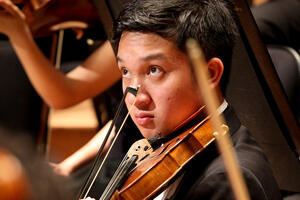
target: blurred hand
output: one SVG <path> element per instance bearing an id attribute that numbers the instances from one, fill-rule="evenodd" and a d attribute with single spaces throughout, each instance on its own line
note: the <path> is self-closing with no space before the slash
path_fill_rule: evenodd
<path id="1" fill-rule="evenodd" d="M 7 35 L 10 39 L 24 33 L 24 32 L 29 31 L 29 28 L 25 20 L 26 18 L 23 12 L 12 2 L 8 0 L 0 0 L 0 33 Z"/>
<path id="2" fill-rule="evenodd" d="M 55 163 L 49 163 L 52 168 L 53 168 L 54 172 L 60 175 L 65 176 L 69 176 L 71 173 L 71 169 L 63 162 L 57 164 Z"/>

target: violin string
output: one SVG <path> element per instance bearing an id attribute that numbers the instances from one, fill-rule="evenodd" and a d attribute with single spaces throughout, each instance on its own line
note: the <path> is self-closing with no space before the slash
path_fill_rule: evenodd
<path id="1" fill-rule="evenodd" d="M 103 160 L 96 173 L 94 177 L 85 194 L 83 199 L 87 198 L 87 196 L 98 175 L 102 168 L 112 148 L 122 129 L 130 113 L 133 108 L 133 107 L 135 104 L 139 91 L 140 90 L 138 90 L 133 103 L 130 107 L 118 131 L 115 136 L 113 141 L 112 142 L 112 143 L 109 148 Z"/>
<path id="2" fill-rule="evenodd" d="M 128 156 L 126 155 L 120 164 L 113 176 L 108 185 L 102 194 L 100 198 L 100 200 L 103 199 L 105 199 L 107 195 L 108 192 L 112 186 L 115 182 L 115 181 L 119 175 L 120 173 L 124 168 L 126 161 L 126 159 L 124 159 Z"/>
<path id="3" fill-rule="evenodd" d="M 55 62 L 55 68 L 58 69 L 60 68 L 61 62 L 62 51 L 63 43 L 64 34 L 64 30 L 60 30 L 59 32 L 58 41 L 57 50 Z"/>
<path id="4" fill-rule="evenodd" d="M 110 199 L 114 192 L 120 185 L 125 179 L 128 176 L 126 176 L 131 169 L 132 169 L 134 165 L 135 167 L 135 162 L 137 161 L 138 157 L 139 156 L 135 155 L 133 156 L 126 161 L 126 165 L 125 165 L 123 170 L 121 171 L 119 176 L 116 180 L 114 184 L 111 188 L 107 195 L 106 199 L 104 200 L 106 200 Z"/>
<path id="5" fill-rule="evenodd" d="M 60 30 L 58 36 L 56 43 L 57 42 L 55 59 L 55 68 L 59 70 L 60 69 L 61 61 L 62 51 L 64 36 L 64 30 Z M 52 137 L 52 132 L 49 127 L 46 134 L 47 138 L 45 146 L 46 144 L 46 150 L 45 154 L 46 160 L 49 160 L 50 152 L 50 141 Z M 48 116 L 51 116 L 53 109 L 49 108 L 49 111 Z"/>
<path id="6" fill-rule="evenodd" d="M 127 160 L 126 159 L 124 163 L 122 166 L 118 172 L 117 172 L 116 176 L 112 181 L 112 182 L 107 189 L 106 192 L 99 200 L 105 200 L 110 199 L 113 194 L 113 193 L 119 186 L 125 178 L 127 173 L 132 169 L 135 164 L 135 163 L 138 158 L 138 156 L 137 155 L 133 155 L 132 157 Z"/>
<path id="7" fill-rule="evenodd" d="M 124 169 L 127 165 L 128 158 L 131 159 L 128 156 L 128 154 L 126 154 L 119 165 L 119 166 L 115 172 L 108 185 L 102 194 L 100 198 L 100 199 L 104 199 L 107 195 L 108 192 L 109 194 L 110 187 L 111 189 L 112 185 L 114 185 L 116 181 L 114 180 L 119 179 L 117 178 L 121 176 L 119 175 Z"/>

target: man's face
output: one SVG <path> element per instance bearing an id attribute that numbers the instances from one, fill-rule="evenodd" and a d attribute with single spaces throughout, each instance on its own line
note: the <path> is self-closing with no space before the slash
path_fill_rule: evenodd
<path id="1" fill-rule="evenodd" d="M 202 105 L 202 101 L 200 95 L 196 82 L 192 75 L 187 55 L 178 50 L 172 42 L 156 34 L 150 33 L 128 32 L 123 32 L 119 45 L 117 58 L 119 68 L 122 74 L 123 88 L 123 92 L 129 86 L 134 87 L 141 86 L 135 103 L 130 114 L 132 118 L 144 137 L 148 138 L 159 134 L 165 136 L 172 132 L 172 130 L 197 110 Z M 128 108 L 134 103 L 134 96 L 129 93 L 125 101 Z"/>

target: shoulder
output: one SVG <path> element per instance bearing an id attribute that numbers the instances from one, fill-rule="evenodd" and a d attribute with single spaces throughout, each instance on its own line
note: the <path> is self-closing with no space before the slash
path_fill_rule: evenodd
<path id="1" fill-rule="evenodd" d="M 261 200 L 274 199 L 281 199 L 279 190 L 268 163 L 260 147 L 259 146 L 248 133 L 247 129 L 245 127 L 241 126 L 234 134 L 232 139 L 238 162 L 249 192 L 251 199 Z M 204 199 L 234 199 L 230 183 L 228 179 L 226 170 L 221 157 L 217 155 L 210 160 L 209 164 L 205 167 L 203 171 L 195 175 L 195 170 L 188 172 L 184 180 L 183 185 L 190 184 L 187 188 L 187 192 L 186 199 L 199 199 L 200 197 Z M 192 175 L 194 181 L 190 182 Z"/>
<path id="2" fill-rule="evenodd" d="M 218 199 L 231 200 L 235 199 L 232 191 L 231 186 L 228 180 L 227 173 L 224 171 L 216 171 L 215 173 L 211 173 L 208 175 L 203 177 L 200 181 L 193 185 L 191 190 L 187 194 L 186 199 L 197 199 L 201 198 L 206 199 Z M 246 168 L 241 168 L 241 171 L 244 177 L 245 182 L 251 199 L 261 200 L 274 199 L 280 199 L 280 196 L 276 196 L 277 192 L 271 196 L 267 192 L 265 187 L 261 181 L 252 171 Z"/>

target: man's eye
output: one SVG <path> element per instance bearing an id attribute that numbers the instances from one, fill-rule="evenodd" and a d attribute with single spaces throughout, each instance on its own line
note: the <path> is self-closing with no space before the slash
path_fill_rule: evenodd
<path id="1" fill-rule="evenodd" d="M 125 68 L 122 68 L 121 71 L 123 77 L 128 77 L 130 75 L 129 71 Z"/>
<path id="2" fill-rule="evenodd" d="M 149 74 L 151 75 L 158 76 L 162 71 L 162 69 L 160 67 L 156 66 L 151 66 L 149 69 Z"/>

